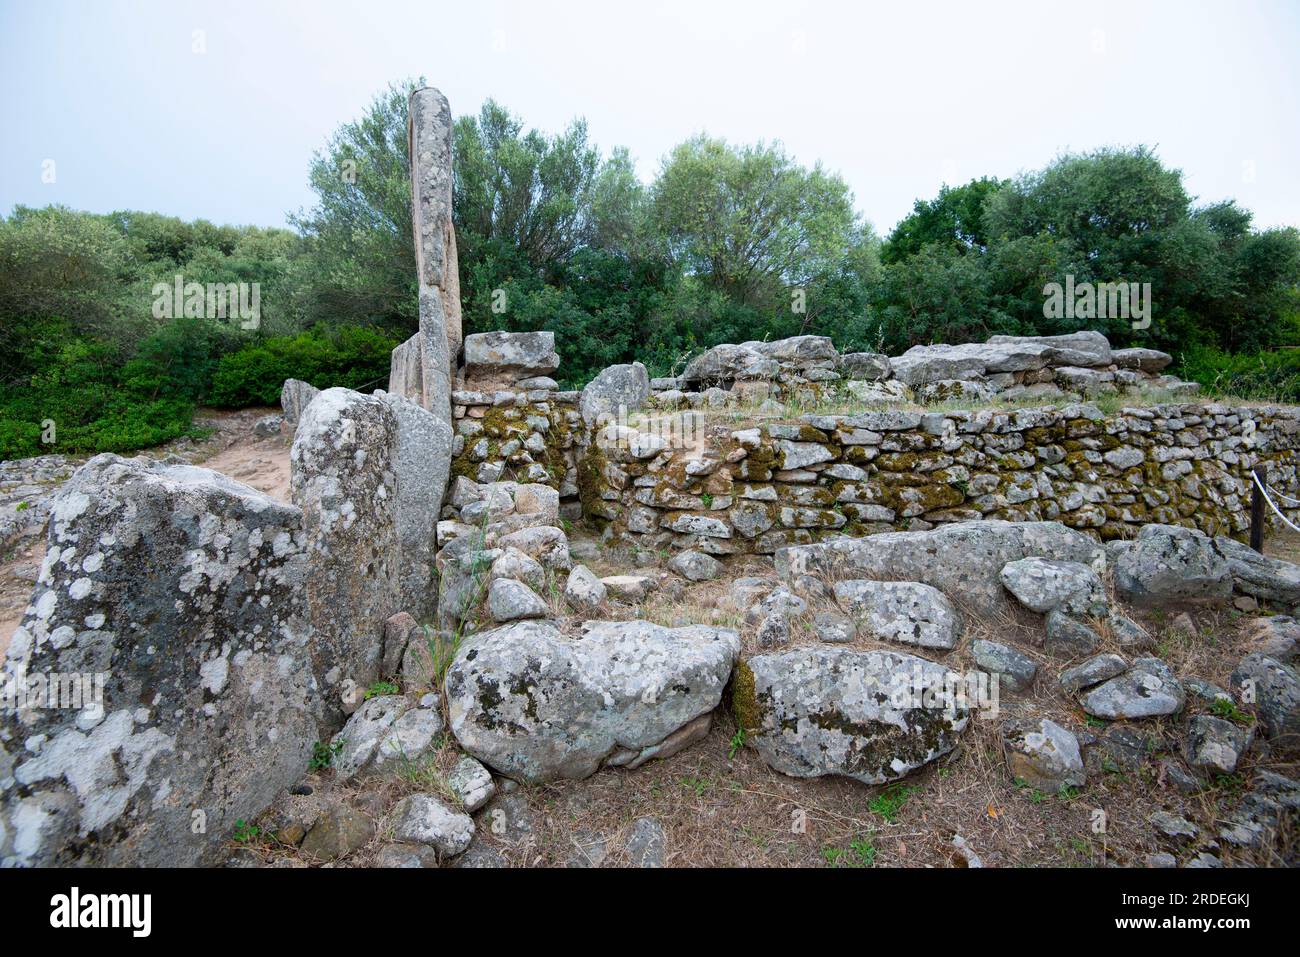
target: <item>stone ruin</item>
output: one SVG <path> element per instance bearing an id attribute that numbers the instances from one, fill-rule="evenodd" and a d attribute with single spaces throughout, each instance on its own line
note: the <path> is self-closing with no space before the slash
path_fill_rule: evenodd
<path id="1" fill-rule="evenodd" d="M 7 865 L 190 865 L 222 862 L 235 824 L 252 820 L 326 756 L 339 780 L 366 779 L 420 758 L 446 730 L 463 752 L 448 780 L 456 798 L 416 793 L 399 803 L 381 860 L 417 867 L 464 855 L 499 778 L 528 783 L 577 778 L 668 757 L 704 738 L 725 697 L 746 742 L 778 773 L 889 783 L 955 749 L 973 709 L 905 704 L 884 693 L 907 675 L 929 687 L 951 680 L 967 616 L 1042 615 L 1042 652 L 1068 665 L 1054 678 L 1083 712 L 1106 721 L 1180 715 L 1206 683 L 1178 676 L 1153 652 L 1152 636 L 1123 610 L 1232 599 L 1300 605 L 1300 568 L 1258 555 L 1235 540 L 1245 528 L 1251 468 L 1290 496 L 1300 491 L 1300 409 L 1195 402 L 1196 386 L 1162 374 L 1171 357 L 1149 349 L 1116 349 L 1098 332 L 916 347 L 901 356 L 839 352 L 826 336 L 713 346 L 672 377 L 651 378 L 640 362 L 607 368 L 581 391 L 558 388 L 559 354 L 550 331 L 462 334 L 451 199 L 451 108 L 435 89 L 412 94 L 409 123 L 420 330 L 394 351 L 388 389 L 371 395 L 286 381 L 282 417 L 293 428 L 291 505 L 205 469 L 101 454 L 77 470 L 49 503 L 48 549 L 32 599 L 4 663 L 4 679 L 27 690 L 0 718 L 0 861 Z M 690 583 L 717 578 L 730 555 L 771 555 L 774 577 L 736 580 L 728 597 L 741 628 L 601 619 L 613 603 L 640 603 L 661 581 L 644 573 L 597 577 L 572 552 L 566 526 L 592 524 L 610 546 L 669 553 L 668 570 Z M 1291 663 L 1300 625 L 1264 618 L 1263 636 L 1233 674 L 1258 692 L 1259 733 L 1284 750 L 1300 736 L 1300 682 Z M 1001 729 L 1009 771 L 1040 788 L 1084 787 L 1088 774 L 1078 734 L 1048 719 L 1020 716 Z M 1184 774 L 1191 783 L 1232 769 L 1254 740 L 1230 722 L 1199 712 L 1188 723 Z M 283 825 L 279 833 L 313 857 L 331 860 L 370 840 L 374 826 L 345 810 Z M 980 638 L 967 654 L 1010 695 L 1047 680 L 1038 662 L 1013 646 Z M 1276 828 L 1300 786 L 1279 776 L 1223 839 L 1248 846 Z M 792 638 L 813 600 L 836 605 L 809 622 L 815 644 Z M 102 681 L 102 699 L 68 706 L 84 675 Z M 844 648 L 859 635 L 889 644 L 890 651 Z"/>

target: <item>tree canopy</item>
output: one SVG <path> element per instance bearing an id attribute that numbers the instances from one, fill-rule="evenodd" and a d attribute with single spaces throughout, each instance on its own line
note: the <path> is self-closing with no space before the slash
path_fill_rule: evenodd
<path id="1" fill-rule="evenodd" d="M 913 344 L 981 340 L 992 333 L 1051 334 L 1100 327 L 1119 345 L 1148 345 L 1188 356 L 1189 369 L 1232 368 L 1235 381 L 1300 383 L 1289 367 L 1263 374 L 1232 357 L 1300 343 L 1300 236 L 1294 228 L 1255 229 L 1250 212 L 1230 200 L 1198 205 L 1182 176 L 1146 147 L 1114 147 L 1066 155 L 1011 180 L 984 176 L 919 200 L 882 243 L 838 173 L 798 162 L 778 143 L 734 144 L 700 133 L 667 152 L 651 182 L 642 182 L 626 148 L 600 149 L 579 117 L 555 134 L 535 129 L 490 99 L 453 125 L 453 207 L 465 331 L 553 329 L 564 380 L 579 386 L 608 364 L 642 360 L 657 374 L 672 373 L 693 353 L 712 344 L 813 333 L 830 335 L 842 350 L 903 351 Z M 219 225 L 130 210 L 99 216 L 65 209 L 17 207 L 0 225 L 0 454 L 37 449 L 34 422 L 53 407 L 82 431 L 81 448 L 131 448 L 184 431 L 194 402 L 265 402 L 288 369 L 307 369 L 325 384 L 368 385 L 382 376 L 384 351 L 415 329 L 418 315 L 406 133 L 408 95 L 423 82 L 409 79 L 381 90 L 359 118 L 343 123 L 309 164 L 315 204 L 291 216 L 292 230 Z M 262 320 L 255 331 L 201 319 L 157 319 L 150 310 L 153 287 L 182 273 L 187 281 L 259 284 Z M 1067 318 L 1044 310 L 1045 286 L 1073 281 L 1151 284 L 1152 322 L 1140 330 L 1124 319 Z"/>

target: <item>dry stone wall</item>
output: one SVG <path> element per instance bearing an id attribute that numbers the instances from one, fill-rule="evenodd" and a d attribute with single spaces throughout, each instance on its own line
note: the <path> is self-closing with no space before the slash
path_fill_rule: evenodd
<path id="1" fill-rule="evenodd" d="M 611 537 L 654 549 L 691 549 L 716 555 L 772 552 L 787 545 L 985 518 L 1024 521 L 1056 520 L 1106 540 L 1131 538 L 1146 523 L 1187 525 L 1214 534 L 1240 535 L 1248 528 L 1249 469 L 1263 464 L 1273 485 L 1289 494 L 1297 490 L 1300 409 L 1176 401 L 1104 412 L 1083 397 L 1131 394 L 1136 401 L 1193 393 L 1195 385 L 1160 375 L 1170 356 L 1145 349 L 1116 350 L 1098 333 L 1036 338 L 995 337 L 984 345 L 919 347 L 895 358 L 868 353 L 840 354 L 826 337 L 802 336 L 776 342 L 717 346 L 693 360 L 679 377 L 648 379 L 639 365 L 612 367 L 580 392 L 563 391 L 546 375 L 559 367 L 550 333 L 492 333 L 469 337 L 453 403 L 452 481 L 485 484 L 502 481 L 544 484 L 558 491 L 564 518 L 595 521 Z M 927 412 L 911 403 L 925 386 L 938 390 L 937 398 L 1044 398 L 1042 384 L 1065 401 L 1053 406 Z M 807 405 L 870 411 L 794 414 Z M 455 496 L 442 507 L 441 519 L 460 521 Z M 600 406 L 599 418 L 582 412 Z"/>
<path id="2" fill-rule="evenodd" d="M 1079 403 L 1056 408 L 931 412 L 886 410 L 847 415 L 806 414 L 795 420 L 770 420 L 738 428 L 725 422 L 706 426 L 700 448 L 645 450 L 630 447 L 623 436 L 591 445 L 579 467 L 585 514 L 608 524 L 609 534 L 649 548 L 689 548 L 714 554 L 763 553 L 832 536 L 930 528 L 939 524 L 985 518 L 1025 521 L 1054 520 L 1108 540 L 1134 537 L 1146 523 L 1185 525 L 1213 534 L 1242 534 L 1248 527 L 1250 468 L 1263 465 L 1272 485 L 1294 495 L 1300 458 L 1300 410 L 1280 407 L 1236 408 L 1221 404 L 1176 404 L 1127 408 L 1109 416 L 1094 405 Z"/>

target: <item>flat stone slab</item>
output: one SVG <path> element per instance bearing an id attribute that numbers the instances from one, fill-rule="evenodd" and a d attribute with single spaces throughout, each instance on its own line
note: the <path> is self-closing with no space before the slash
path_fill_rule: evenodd
<path id="1" fill-rule="evenodd" d="M 925 583 L 939 589 L 958 607 L 983 616 L 1007 613 L 1014 607 L 1001 582 L 1000 573 L 1006 563 L 1036 555 L 1104 568 L 1105 550 L 1094 538 L 1055 522 L 1009 522 L 990 519 L 948 524 L 928 531 L 882 533 L 856 539 L 843 538 L 815 544 L 784 547 L 775 553 L 776 572 L 788 581 L 801 574 L 821 574 L 836 578 L 894 579 Z"/>

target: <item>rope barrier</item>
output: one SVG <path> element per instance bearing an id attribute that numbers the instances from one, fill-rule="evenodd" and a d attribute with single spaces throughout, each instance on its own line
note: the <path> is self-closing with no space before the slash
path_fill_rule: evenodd
<path id="1" fill-rule="evenodd" d="M 1294 499 L 1287 496 L 1271 486 L 1266 486 L 1268 492 L 1290 507 L 1300 507 L 1300 500 Z"/>
<path id="2" fill-rule="evenodd" d="M 1253 471 L 1250 473 L 1254 483 L 1267 503 L 1284 524 L 1294 531 L 1300 533 L 1300 527 L 1290 521 L 1283 513 L 1269 495 L 1267 489 L 1260 479 L 1257 473 Z"/>

